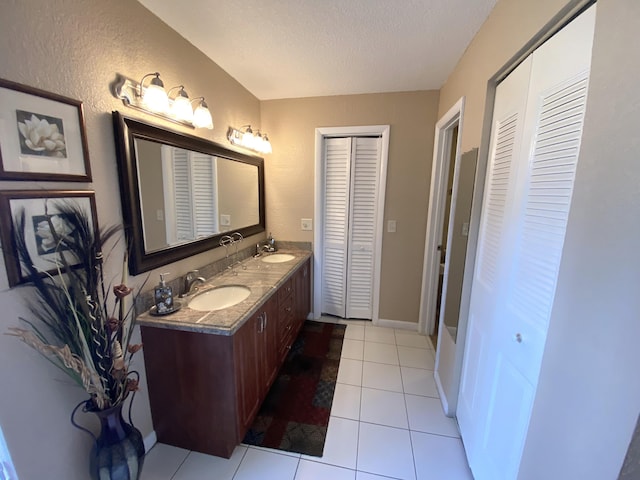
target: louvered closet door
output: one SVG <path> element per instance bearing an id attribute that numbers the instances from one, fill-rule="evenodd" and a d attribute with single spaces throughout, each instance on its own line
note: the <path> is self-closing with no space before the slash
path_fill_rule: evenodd
<path id="1" fill-rule="evenodd" d="M 352 147 L 352 182 L 350 206 L 349 248 L 348 252 L 346 318 L 372 319 L 374 251 L 375 241 L 377 196 L 380 158 L 380 138 L 362 138 L 353 138 Z"/>
<path id="2" fill-rule="evenodd" d="M 472 468 L 483 460 L 482 456 L 484 435 L 488 419 L 490 395 L 493 390 L 492 370 L 489 366 L 492 344 L 492 334 L 496 328 L 499 294 L 504 288 L 510 245 L 509 230 L 515 193 L 516 162 L 522 144 L 528 87 L 532 60 L 528 58 L 498 86 L 495 98 L 489 161 L 487 171 L 475 268 L 463 366 L 457 412 L 457 416 L 469 463 Z"/>
<path id="3" fill-rule="evenodd" d="M 346 307 L 346 289 L 349 231 L 349 211 L 351 156 L 351 138 L 333 138 L 325 139 L 324 154 L 324 176 L 325 182 L 323 252 L 322 281 L 322 313 L 345 317 Z"/>
<path id="4" fill-rule="evenodd" d="M 492 195 L 498 191 L 496 176 L 491 167 L 488 173 L 478 249 L 479 256 L 474 277 L 460 401 L 466 407 L 458 413 L 462 436 L 474 476 L 477 480 L 513 479 L 517 477 L 535 395 L 562 252 L 584 119 L 595 14 L 594 6 L 532 53 L 530 74 L 521 144 L 512 156 L 507 193 L 507 206 L 503 209 L 498 223 L 493 223 Z M 494 123 L 495 135 L 499 136 L 501 124 L 499 120 Z M 496 105 L 503 100 L 497 94 Z"/>
<path id="5" fill-rule="evenodd" d="M 217 161 L 216 157 L 167 146 L 162 146 L 162 163 L 165 200 L 166 234 L 168 243 L 173 244 L 219 233 L 217 186 Z"/>
<path id="6" fill-rule="evenodd" d="M 163 146 L 171 152 L 170 158 L 171 172 L 171 184 L 173 195 L 166 200 L 170 201 L 173 197 L 173 215 L 167 218 L 167 235 L 169 243 L 179 242 L 195 238 L 195 232 L 194 225 L 192 221 L 192 214 L 193 210 L 190 185 L 191 179 L 191 175 L 189 165 L 189 156 L 186 150 Z M 169 208 L 164 208 L 167 213 L 171 211 Z"/>
<path id="7" fill-rule="evenodd" d="M 195 238 L 199 238 L 212 235 L 219 232 L 218 220 L 217 177 L 217 158 L 195 152 L 190 152 L 191 184 L 191 190 L 193 210 L 193 223 L 195 227 Z"/>
<path id="8" fill-rule="evenodd" d="M 377 210 L 377 196 L 380 167 L 380 138 L 356 137 L 325 139 L 324 156 L 324 170 L 325 188 L 323 257 L 322 278 L 322 312 L 346 318 L 371 319 L 373 306 L 374 264 L 374 255 Z"/>

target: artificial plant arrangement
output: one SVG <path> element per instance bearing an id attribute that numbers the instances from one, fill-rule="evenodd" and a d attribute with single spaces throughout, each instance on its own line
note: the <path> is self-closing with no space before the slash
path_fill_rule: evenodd
<path id="1" fill-rule="evenodd" d="M 45 214 L 47 225 L 43 226 L 55 246 L 52 273 L 46 273 L 35 267 L 25 239 L 25 213 L 21 210 L 14 220 L 14 233 L 15 249 L 23 269 L 23 274 L 34 288 L 35 299 L 27 305 L 35 320 L 20 318 L 28 328 L 10 328 L 8 334 L 16 336 L 58 367 L 89 394 L 90 399 L 84 402 L 84 411 L 102 411 L 121 405 L 130 393 L 138 389 L 138 373 L 128 368 L 134 354 L 141 349 L 142 344 L 130 344 L 135 320 L 135 296 L 129 297 L 133 290 L 127 286 L 127 257 L 125 252 L 121 283 L 115 286 L 104 279 L 104 262 L 103 247 L 119 230 L 118 226 L 109 227 L 98 232 L 86 211 L 72 201 L 55 202 L 55 214 L 49 214 L 45 203 Z"/>

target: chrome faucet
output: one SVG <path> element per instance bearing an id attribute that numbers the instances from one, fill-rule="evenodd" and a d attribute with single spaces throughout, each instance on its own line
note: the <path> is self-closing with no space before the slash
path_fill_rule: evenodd
<path id="1" fill-rule="evenodd" d="M 237 271 L 235 270 L 235 266 L 242 263 L 238 259 L 238 244 L 244 241 L 244 237 L 239 232 L 235 232 L 230 235 L 226 235 L 220 239 L 220 245 L 224 246 L 226 251 L 226 258 L 229 258 L 228 247 L 230 245 L 234 245 L 235 249 L 232 262 L 226 269 L 230 270 L 232 275 L 237 275 Z M 243 265 L 243 269 L 246 269 L 246 265 Z"/>
<path id="2" fill-rule="evenodd" d="M 199 270 L 191 270 L 185 275 L 184 284 L 184 288 L 183 292 L 180 296 L 181 298 L 189 295 L 197 291 L 199 286 L 205 283 L 206 279 L 202 276 L 198 276 Z"/>

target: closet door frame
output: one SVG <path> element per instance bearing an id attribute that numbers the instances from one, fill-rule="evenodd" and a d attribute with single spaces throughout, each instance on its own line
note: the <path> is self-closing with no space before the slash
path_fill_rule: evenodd
<path id="1" fill-rule="evenodd" d="M 390 128 L 390 125 L 372 125 L 370 126 L 323 127 L 315 129 L 315 172 L 314 185 L 315 189 L 314 206 L 314 213 L 315 221 L 313 254 L 314 252 L 314 296 L 312 318 L 317 319 L 321 316 L 322 283 L 323 245 L 324 176 L 323 147 L 325 138 L 340 137 L 381 136 L 380 166 L 378 187 L 376 221 L 376 235 L 374 253 L 374 281 L 373 292 L 372 321 L 375 326 L 379 320 L 379 310 L 381 261 L 387 169 Z"/>

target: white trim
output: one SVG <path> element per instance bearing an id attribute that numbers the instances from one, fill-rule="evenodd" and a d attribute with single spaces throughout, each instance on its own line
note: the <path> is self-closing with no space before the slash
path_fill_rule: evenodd
<path id="1" fill-rule="evenodd" d="M 374 255 L 374 275 L 372 321 L 374 325 L 378 324 L 380 290 L 381 258 L 384 221 L 384 213 L 390 129 L 390 125 L 374 125 L 370 126 L 328 127 L 315 128 L 315 189 L 314 210 L 315 222 L 313 255 L 314 261 L 314 289 L 313 318 L 319 318 L 321 313 L 322 257 L 323 210 L 324 200 L 323 185 L 324 181 L 323 174 L 323 138 L 328 137 L 355 136 L 364 136 L 381 135 L 381 159 L 378 189 L 378 206 L 376 214 L 376 222 L 377 228 Z"/>
<path id="2" fill-rule="evenodd" d="M 438 371 L 436 370 L 434 373 L 434 378 L 436 386 L 444 412 L 447 417 L 453 417 L 455 412 L 450 413 L 450 409 L 444 389 L 442 385 Z"/>
<path id="3" fill-rule="evenodd" d="M 155 430 L 152 430 L 149 434 L 144 437 L 143 441 L 145 449 L 145 453 L 148 453 L 151 449 L 157 442 L 157 438 Z"/>
<path id="4" fill-rule="evenodd" d="M 446 184 L 449 162 L 449 152 L 447 146 L 447 132 L 457 124 L 458 131 L 455 162 L 458 163 L 461 155 L 462 123 L 464 111 L 465 97 L 461 97 L 437 123 L 435 129 L 435 140 L 428 212 L 428 217 L 425 244 L 419 318 L 419 332 L 424 333 L 431 333 L 435 324 L 435 314 L 437 303 L 437 291 L 439 268 L 439 259 L 435 253 L 441 236 L 447 185 Z"/>
<path id="5" fill-rule="evenodd" d="M 377 326 L 391 328 L 401 330 L 414 331 L 418 332 L 418 324 L 416 323 L 409 322 L 396 320 L 384 319 L 379 318 L 378 321 Z"/>

